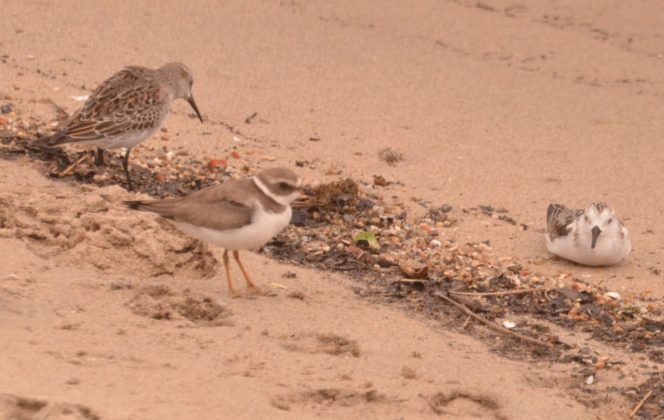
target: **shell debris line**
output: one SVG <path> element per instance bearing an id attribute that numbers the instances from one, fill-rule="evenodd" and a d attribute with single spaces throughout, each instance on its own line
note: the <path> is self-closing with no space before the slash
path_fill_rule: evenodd
<path id="1" fill-rule="evenodd" d="M 8 113 L 0 115 L 0 158 L 11 160 L 27 157 L 42 163 L 41 170 L 50 177 L 90 184 L 98 186 L 119 185 L 126 186 L 123 180 L 122 151 L 105 151 L 106 157 L 104 164 L 96 165 L 92 149 L 74 145 L 50 149 L 34 146 L 34 140 L 52 134 L 60 123 L 67 118 L 66 113 L 61 112 L 56 120 L 45 124 L 37 121 L 27 121 L 12 107 Z M 193 158 L 185 148 L 172 149 L 168 144 L 170 133 L 163 127 L 158 136 L 161 141 L 149 142 L 134 149 L 135 159 L 130 165 L 130 171 L 135 178 L 137 190 L 155 197 L 163 197 L 186 194 L 216 183 L 233 178 L 232 172 L 228 171 L 230 159 L 215 157 Z M 228 154 L 232 157 L 234 168 L 239 168 L 237 176 L 244 176 L 249 169 L 239 153 L 234 150 Z"/>
<path id="2" fill-rule="evenodd" d="M 342 179 L 305 189 L 305 197 L 294 203 L 294 212 L 291 226 L 264 247 L 263 252 L 278 260 L 318 269 L 347 273 L 356 280 L 355 293 L 377 301 L 396 304 L 439 321 L 446 327 L 466 332 L 481 338 L 503 356 L 521 358 L 524 354 L 532 358 L 574 364 L 580 377 L 579 386 L 588 386 L 585 378 L 592 377 L 596 387 L 597 370 L 620 369 L 621 360 L 609 360 L 600 352 L 589 351 L 586 346 L 569 344 L 568 336 L 586 335 L 588 341 L 596 341 L 628 351 L 644 354 L 654 367 L 644 368 L 645 383 L 637 387 L 627 387 L 622 391 L 629 396 L 642 395 L 645 385 L 664 382 L 664 372 L 655 367 L 664 364 L 664 326 L 661 304 L 646 296 L 624 296 L 591 284 L 570 273 L 542 276 L 515 257 L 497 256 L 488 242 L 458 243 L 447 232 L 461 223 L 464 215 L 478 212 L 508 223 L 523 231 L 529 228 L 513 220 L 503 208 L 496 211 L 487 206 L 457 210 L 446 204 L 426 207 L 423 214 L 409 215 L 405 204 L 382 196 L 371 181 L 359 183 L 351 179 Z M 651 411 L 664 404 L 664 385 L 656 389 L 656 398 L 649 403 Z M 467 327 L 472 320 L 490 328 Z"/>
<path id="3" fill-rule="evenodd" d="M 537 359 L 574 363 L 579 370 L 580 383 L 584 386 L 597 386 L 597 370 L 617 368 L 619 361 L 602 359 L 602 354 L 590 354 L 569 343 L 568 335 L 581 333 L 602 344 L 642 354 L 655 364 L 664 364 L 664 324 L 661 305 L 646 296 L 624 295 L 589 283 L 571 273 L 543 275 L 514 257 L 498 256 L 488 241 L 461 243 L 448 234 L 468 215 L 479 215 L 502 221 L 524 231 L 530 227 L 516 221 L 507 210 L 484 205 L 468 209 L 456 209 L 447 204 L 418 203 L 424 209 L 418 214 L 396 196 L 388 196 L 389 185 L 376 184 L 374 178 L 363 181 L 336 175 L 336 180 L 306 187 L 304 196 L 293 204 L 292 225 L 261 249 L 262 253 L 282 262 L 345 274 L 355 279 L 355 293 L 370 299 L 397 305 L 440 321 L 442 325 L 483 339 L 498 352 L 509 357 L 522 357 L 525 353 Z M 234 142 L 228 156 L 199 159 L 167 146 L 168 131 L 162 130 L 162 142 L 148 143 L 137 148 L 131 167 L 138 191 L 157 197 L 182 195 L 212 184 L 254 173 L 261 159 L 242 150 L 243 143 Z M 44 136 L 54 129 L 53 123 L 27 122 L 13 109 L 0 116 L 0 159 L 17 159 L 27 156 L 36 162 L 45 174 L 67 182 L 78 182 L 101 186 L 123 184 L 124 176 L 119 155 L 109 159 L 106 166 L 96 167 L 92 158 L 83 158 L 90 152 L 34 149 L 29 139 Z M 662 373 L 654 370 L 643 387 L 626 389 L 636 399 L 650 389 L 654 390 L 641 411 L 664 404 L 664 389 L 660 386 Z M 80 160 L 65 176 L 58 176 Z M 585 382 L 587 377 L 593 377 L 592 385 Z M 489 322 L 492 328 L 480 327 Z"/>
<path id="4" fill-rule="evenodd" d="M 514 258 L 495 256 L 492 247 L 486 242 L 460 243 L 448 238 L 444 231 L 460 222 L 451 206 L 443 205 L 426 209 L 425 214 L 412 219 L 398 201 L 390 204 L 367 183 L 359 184 L 351 179 L 344 179 L 307 189 L 305 198 L 295 203 L 292 226 L 266 246 L 265 253 L 278 259 L 320 269 L 352 273 L 362 280 L 364 294 L 379 294 L 389 301 L 409 301 L 424 310 L 437 311 L 441 303 L 433 298 L 436 293 L 444 293 L 495 320 L 508 318 L 512 315 L 529 315 L 568 328 L 594 326 L 593 336 L 604 341 L 622 344 L 632 350 L 648 352 L 654 360 L 664 361 L 661 351 L 664 346 L 664 326 L 661 309 L 649 302 L 636 302 L 625 299 L 616 299 L 617 294 L 588 284 L 568 273 L 551 276 L 539 275 Z M 546 334 L 533 322 L 519 323 L 511 328 L 555 344 L 559 341 L 555 336 Z"/>
<path id="5" fill-rule="evenodd" d="M 654 348 L 664 345 L 662 310 L 648 301 L 633 301 L 614 292 L 590 285 L 568 273 L 551 276 L 539 275 L 511 257 L 496 257 L 488 241 L 461 243 L 449 238 L 445 231 L 456 226 L 464 215 L 478 213 L 515 225 L 519 225 L 505 210 L 486 205 L 455 211 L 449 204 L 433 205 L 423 202 L 424 215 L 409 216 L 406 204 L 394 198 L 386 198 L 372 181 L 358 182 L 349 178 L 342 179 L 305 188 L 304 198 L 295 202 L 291 227 L 264 247 L 263 252 L 279 260 L 325 270 L 345 272 L 361 277 L 365 286 L 363 293 L 379 293 L 390 301 L 411 301 L 424 310 L 431 305 L 436 311 L 441 304 L 435 293 L 449 293 L 457 300 L 471 299 L 470 307 L 480 306 L 489 319 L 504 319 L 511 315 L 532 315 L 564 327 L 593 324 L 595 337 L 606 341 L 622 343 L 634 350 L 650 351 L 657 360 L 664 360 L 664 356 Z M 243 153 L 233 148 L 228 157 L 199 159 L 182 150 L 170 150 L 163 142 L 152 147 L 144 145 L 138 148 L 131 171 L 139 173 L 137 189 L 156 198 L 183 195 L 211 184 L 248 175 L 256 171 L 255 163 L 241 159 Z M 42 169 L 47 175 L 65 180 L 103 186 L 124 182 L 120 155 L 114 156 L 106 165 L 97 167 L 88 151 L 46 150 L 32 147 L 31 139 L 47 135 L 55 129 L 57 122 L 25 121 L 13 106 L 7 106 L 0 122 L 0 158 L 15 159 L 26 156 L 42 163 Z M 512 329 L 543 337 L 539 328 L 521 321 Z M 545 335 L 544 340 L 556 343 L 556 337 Z M 160 134 L 161 140 L 169 138 L 164 128 Z M 67 169 L 70 173 L 59 177 Z"/>

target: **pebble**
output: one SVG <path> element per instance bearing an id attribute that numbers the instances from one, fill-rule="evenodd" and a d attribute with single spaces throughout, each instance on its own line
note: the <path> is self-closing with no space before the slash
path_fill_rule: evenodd
<path id="1" fill-rule="evenodd" d="M 513 322 L 508 320 L 504 320 L 506 321 L 503 321 L 503 326 L 508 329 L 512 329 L 517 325 Z"/>
<path id="2" fill-rule="evenodd" d="M 5 104 L 0 107 L 0 112 L 3 114 L 7 114 L 13 111 L 13 105 L 11 104 Z"/>
<path id="3" fill-rule="evenodd" d="M 521 264 L 512 264 L 507 266 L 507 270 L 511 271 L 513 273 L 517 274 L 522 271 L 523 268 Z"/>
<path id="4" fill-rule="evenodd" d="M 605 295 L 606 296 L 612 299 L 616 300 L 620 300 L 621 298 L 620 294 L 616 292 L 606 292 Z"/>
<path id="5" fill-rule="evenodd" d="M 76 385 L 80 384 L 80 380 L 77 378 L 71 378 L 66 381 L 67 386 L 68 385 Z"/>

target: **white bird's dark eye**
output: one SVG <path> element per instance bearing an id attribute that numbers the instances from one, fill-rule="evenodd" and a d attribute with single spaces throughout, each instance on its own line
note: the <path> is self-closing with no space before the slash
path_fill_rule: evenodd
<path id="1" fill-rule="evenodd" d="M 589 222 L 589 220 L 588 216 L 584 216 L 585 221 L 588 222 Z"/>
<path id="2" fill-rule="evenodd" d="M 610 224 L 613 222 L 613 218 L 610 218 L 607 223 Z"/>
<path id="3" fill-rule="evenodd" d="M 285 182 L 281 182 L 278 184 L 281 189 L 286 190 L 290 190 L 294 188 L 289 184 L 290 183 Z"/>

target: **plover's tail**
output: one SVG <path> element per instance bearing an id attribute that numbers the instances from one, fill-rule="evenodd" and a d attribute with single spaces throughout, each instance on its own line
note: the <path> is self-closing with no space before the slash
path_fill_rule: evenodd
<path id="1" fill-rule="evenodd" d="M 144 204 L 144 201 L 124 201 L 124 203 L 129 209 L 136 210 L 144 210 L 144 209 L 140 207 Z"/>
<path id="2" fill-rule="evenodd" d="M 130 209 L 155 213 L 163 217 L 170 218 L 174 217 L 175 205 L 182 199 L 178 198 L 170 198 L 172 199 L 154 200 L 150 200 L 144 201 L 140 200 L 136 201 L 124 201 L 124 204 Z"/>

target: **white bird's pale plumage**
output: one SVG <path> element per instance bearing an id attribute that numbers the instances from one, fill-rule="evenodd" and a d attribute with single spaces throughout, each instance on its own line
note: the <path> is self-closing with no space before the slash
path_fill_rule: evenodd
<path id="1" fill-rule="evenodd" d="M 197 239 L 224 248 L 224 262 L 229 290 L 235 295 L 228 267 L 228 250 L 232 251 L 250 289 L 257 290 L 239 259 L 238 250 L 259 248 L 284 229 L 290 222 L 292 211 L 290 205 L 297 197 L 301 181 L 292 171 L 284 168 L 273 168 L 261 172 L 252 178 L 233 181 L 206 188 L 181 198 L 149 201 L 130 201 L 126 203 L 130 208 L 153 212 L 172 221 L 177 228 Z"/>
<path id="2" fill-rule="evenodd" d="M 547 222 L 548 232 L 546 236 L 547 248 L 551 253 L 580 264 L 592 266 L 601 266 L 617 264 L 621 261 L 631 252 L 632 246 L 628 230 L 616 216 L 614 210 L 605 203 L 598 202 L 590 204 L 586 209 L 571 209 L 559 204 L 550 204 L 547 211 Z"/>

